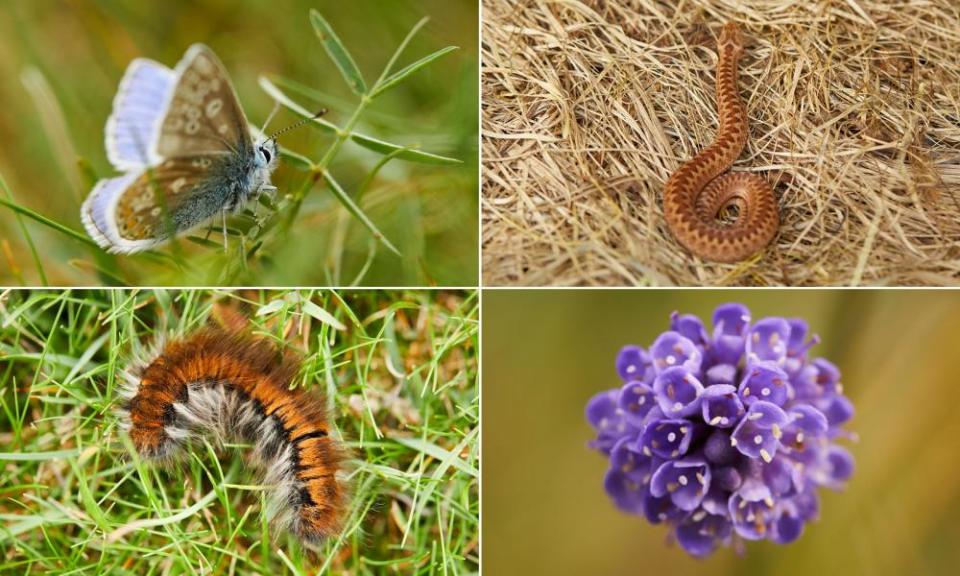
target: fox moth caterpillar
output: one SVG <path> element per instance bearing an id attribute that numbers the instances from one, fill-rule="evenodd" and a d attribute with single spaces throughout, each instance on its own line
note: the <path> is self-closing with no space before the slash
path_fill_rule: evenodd
<path id="1" fill-rule="evenodd" d="M 339 532 L 346 501 L 346 489 L 337 474 L 346 455 L 339 442 L 331 436 L 321 396 L 298 389 L 290 390 L 290 384 L 300 371 L 300 358 L 291 351 L 281 352 L 271 342 L 239 332 L 208 327 L 165 345 L 157 357 L 128 372 L 128 399 L 121 409 L 124 425 L 140 456 L 164 464 L 183 459 L 193 439 L 208 438 L 218 445 L 237 439 L 252 443 L 252 460 L 262 471 L 263 483 L 271 487 L 265 512 L 273 527 L 288 530 L 305 542 L 317 542 Z"/>

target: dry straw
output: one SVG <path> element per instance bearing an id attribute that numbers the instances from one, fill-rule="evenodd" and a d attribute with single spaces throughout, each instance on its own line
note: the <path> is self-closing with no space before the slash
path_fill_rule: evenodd
<path id="1" fill-rule="evenodd" d="M 484 281 L 489 285 L 953 285 L 960 283 L 960 8 L 954 0 L 890 0 L 756 1 L 559 0 L 533 1 L 483 0 L 483 215 Z M 736 265 L 708 264 L 686 253 L 668 233 L 661 208 L 662 187 L 672 171 L 712 140 L 718 124 L 713 91 L 716 36 L 724 21 L 739 21 L 747 42 L 740 75 L 741 94 L 747 103 L 751 138 L 735 169 L 757 172 L 774 184 L 783 224 L 774 242 L 761 254 Z"/>

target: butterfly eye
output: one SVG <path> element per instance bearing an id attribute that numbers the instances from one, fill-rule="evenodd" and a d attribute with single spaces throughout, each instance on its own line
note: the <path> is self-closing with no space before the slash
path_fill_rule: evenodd
<path id="1" fill-rule="evenodd" d="M 267 148 L 262 146 L 261 145 L 260 150 L 264 156 L 267 163 L 271 162 L 271 156 L 270 152 L 266 149 Z"/>

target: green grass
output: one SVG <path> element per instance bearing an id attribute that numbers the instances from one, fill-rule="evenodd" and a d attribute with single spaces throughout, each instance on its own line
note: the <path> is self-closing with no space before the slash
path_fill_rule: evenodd
<path id="1" fill-rule="evenodd" d="M 399 291 L 119 291 L 13 291 L 0 294 L 0 551 L 0 573 L 87 574 L 317 574 L 452 574 L 475 573 L 479 570 L 478 487 L 479 470 L 478 303 L 476 293 Z M 255 332 L 304 352 L 303 371 L 296 385 L 326 391 L 334 426 L 353 454 L 349 468 L 353 495 L 344 532 L 314 551 L 304 549 L 292 536 L 271 533 L 260 513 L 266 488 L 258 485 L 244 458 L 244 445 L 230 445 L 218 453 L 211 445 L 194 445 L 188 463 L 167 469 L 139 459 L 116 419 L 118 375 L 132 354 L 147 347 L 162 334 L 184 334 L 210 321 L 211 311 L 227 305 L 249 315 Z"/>
<path id="2" fill-rule="evenodd" d="M 41 285 L 131 285 L 211 286 L 232 285 L 475 285 L 477 281 L 477 101 L 476 2 L 359 0 L 344 7 L 291 0 L 280 11 L 263 2 L 240 2 L 236 11 L 225 15 L 215 1 L 132 4 L 114 0 L 54 10 L 54 4 L 13 0 L 6 23 L 0 22 L 0 49 L 10 53 L 21 82 L 0 88 L 0 98 L 10 103 L 0 114 L 0 136 L 24 145 L 6 148 L 0 160 L 0 284 Z M 192 42 L 207 42 L 225 62 L 250 120 L 259 126 L 275 105 L 282 110 L 270 131 L 326 108 L 327 114 L 280 138 L 283 160 L 272 181 L 279 188 L 275 200 L 263 197 L 229 220 L 227 250 L 217 221 L 152 252 L 129 256 L 109 256 L 87 238 L 79 222 L 79 205 L 98 179 L 117 175 L 105 160 L 103 128 L 118 81 L 131 58 L 145 55 L 172 67 Z M 70 17 L 57 37 L 52 36 L 46 22 Z M 155 21 L 180 23 L 169 40 Z M 55 42 L 60 47 L 55 58 L 42 46 Z"/>

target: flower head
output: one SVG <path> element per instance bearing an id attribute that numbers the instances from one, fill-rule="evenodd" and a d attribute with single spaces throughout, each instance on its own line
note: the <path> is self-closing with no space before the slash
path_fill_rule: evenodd
<path id="1" fill-rule="evenodd" d="M 697 316 L 673 313 L 669 329 L 647 349 L 633 345 L 622 348 L 615 363 L 622 386 L 596 394 L 586 406 L 587 419 L 597 432 L 590 445 L 608 457 L 610 465 L 603 486 L 616 506 L 625 512 L 643 516 L 652 523 L 666 523 L 682 547 L 693 556 L 705 556 L 736 538 L 790 543 L 800 537 L 806 524 L 819 516 L 819 487 L 842 488 L 853 472 L 853 456 L 835 442 L 850 435 L 841 428 L 853 415 L 853 404 L 844 396 L 838 367 L 823 358 L 808 358 L 808 350 L 820 340 L 815 336 L 807 338 L 808 324 L 801 319 L 765 318 L 753 322 L 749 309 L 739 304 L 724 304 L 714 311 L 712 333 Z"/>

